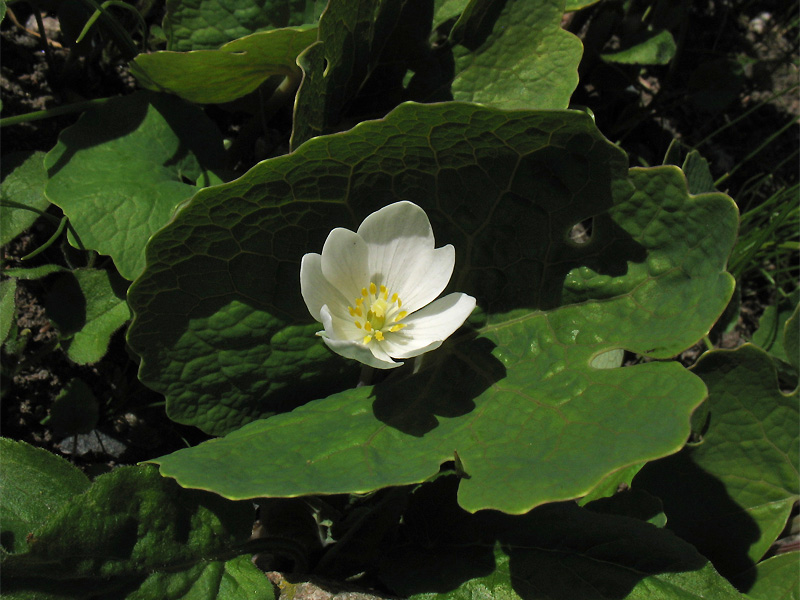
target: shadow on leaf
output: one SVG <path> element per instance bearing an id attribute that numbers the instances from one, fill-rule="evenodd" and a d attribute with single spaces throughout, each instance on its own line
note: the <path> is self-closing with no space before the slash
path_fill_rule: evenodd
<path id="1" fill-rule="evenodd" d="M 378 420 L 407 434 L 421 437 L 439 425 L 438 417 L 453 418 L 463 416 L 474 410 L 475 406 L 474 400 L 493 384 L 506 376 L 505 366 L 491 354 L 496 344 L 471 332 L 467 339 L 453 339 L 436 352 L 424 358 L 426 362 L 418 373 L 395 379 L 391 377 L 385 382 L 374 387 L 373 411 Z"/>

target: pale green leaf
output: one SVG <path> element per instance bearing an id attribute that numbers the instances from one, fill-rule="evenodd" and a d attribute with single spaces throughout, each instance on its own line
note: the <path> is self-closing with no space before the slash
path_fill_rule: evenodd
<path id="1" fill-rule="evenodd" d="M 296 60 L 298 55 L 317 39 L 317 28 L 285 28 L 256 33 L 228 43 L 217 50 L 200 50 L 188 52 L 176 52 L 166 51 L 139 55 L 133 60 L 132 71 L 144 86 L 150 89 L 166 91 L 192 102 L 201 103 L 220 103 L 233 101 L 255 90 L 271 76 L 280 75 L 299 78 L 300 74 Z"/>
<path id="2" fill-rule="evenodd" d="M 144 247 L 150 236 L 167 222 L 178 205 L 195 193 L 206 171 L 220 168 L 223 160 L 221 137 L 215 126 L 198 108 L 172 96 L 138 91 L 130 96 L 112 98 L 100 106 L 87 110 L 75 124 L 61 132 L 57 146 L 46 155 L 45 166 L 50 177 L 46 190 L 48 198 L 65 212 L 86 247 L 111 256 L 119 272 L 127 279 L 133 279 L 144 269 Z"/>
<path id="3" fill-rule="evenodd" d="M 677 48 L 671 33 L 666 30 L 661 30 L 645 40 L 623 50 L 611 53 L 601 54 L 601 58 L 607 62 L 626 64 L 647 65 L 664 65 L 669 63 L 674 56 Z"/>

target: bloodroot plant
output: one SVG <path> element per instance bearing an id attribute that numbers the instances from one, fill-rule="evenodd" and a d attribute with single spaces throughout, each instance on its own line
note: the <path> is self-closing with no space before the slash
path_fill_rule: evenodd
<path id="1" fill-rule="evenodd" d="M 733 350 L 713 348 L 738 313 L 737 281 L 726 270 L 739 225 L 737 205 L 714 187 L 707 162 L 696 153 L 682 164 L 646 165 L 606 138 L 590 110 L 571 103 L 583 50 L 579 38 L 564 29 L 564 0 L 423 2 L 347 0 L 271 3 L 232 0 L 232 9 L 210 0 L 167 0 L 162 25 L 147 42 L 163 49 L 138 55 L 127 65 L 141 90 L 74 108 L 83 115 L 3 182 L 3 209 L 47 212 L 59 225 L 60 254 L 38 272 L 15 265 L 0 285 L 4 357 L 26 357 L 10 303 L 20 281 L 68 274 L 74 301 L 50 300 L 59 335 L 52 344 L 87 373 L 106 353 L 115 330 L 126 327 L 124 359 L 132 378 L 164 398 L 155 403 L 171 445 L 91 478 L 62 457 L 13 439 L 0 439 L 4 516 L 1 527 L 3 594 L 9 598 L 226 599 L 292 597 L 297 584 L 317 577 L 376 594 L 421 598 L 622 599 L 770 599 L 797 584 L 797 552 L 788 536 L 798 497 L 797 298 L 790 293 L 753 341 Z M 602 55 L 619 73 L 638 72 L 649 55 L 668 63 L 679 49 L 670 33 L 644 17 L 639 45 Z M 83 385 L 93 402 L 89 435 L 115 404 Z M 85 20 L 114 18 L 107 7 L 93 4 Z M 699 361 L 677 358 L 701 341 Z"/>

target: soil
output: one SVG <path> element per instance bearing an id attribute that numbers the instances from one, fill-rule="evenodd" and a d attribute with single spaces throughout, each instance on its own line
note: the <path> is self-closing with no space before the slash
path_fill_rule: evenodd
<path id="1" fill-rule="evenodd" d="M 604 92 L 603 78 L 611 77 L 609 67 L 599 62 L 582 66 L 582 81 L 574 102 L 593 107 L 600 129 L 630 152 L 632 164 L 659 164 L 673 137 L 691 146 L 733 119 L 742 118 L 737 127 L 727 128 L 701 149 L 711 161 L 713 173 L 720 175 L 746 160 L 757 144 L 800 115 L 800 97 L 796 90 L 774 98 L 775 94 L 798 85 L 797 29 L 780 22 L 780 3 L 763 2 L 756 7 L 729 1 L 696 10 L 676 62 L 668 66 L 642 68 L 622 95 Z M 17 327 L 28 343 L 23 354 L 3 353 L 1 435 L 36 445 L 63 456 L 93 475 L 121 464 L 133 464 L 203 440 L 205 436 L 193 428 L 176 425 L 165 416 L 163 398 L 138 382 L 136 360 L 126 349 L 123 331 L 114 336 L 107 356 L 93 366 L 74 365 L 59 346 L 59 337 L 44 308 L 50 280 L 20 281 L 16 295 Z M 69 104 L 84 99 L 104 97 L 131 92 L 135 85 L 119 56 L 90 54 L 75 57 L 65 46 L 57 18 L 44 14 L 48 43 L 36 36 L 37 24 L 30 14 L 10 13 L 0 26 L 0 83 L 3 117 Z M 88 383 L 100 405 L 98 426 L 89 433 L 74 435 L 51 428 L 46 421 L 55 397 L 76 376 Z M 750 338 L 765 307 L 776 301 L 774 287 L 757 278 L 743 282 L 741 310 L 730 331 L 712 334 L 712 341 L 720 347 L 733 348 Z M 77 120 L 76 114 L 18 124 L 3 130 L 2 153 L 52 149 L 59 132 Z M 725 181 L 725 190 L 733 195 L 752 177 L 766 173 L 798 149 L 797 123 Z M 721 61 L 737 76 L 736 84 L 724 106 L 712 106 L 714 99 L 687 102 L 698 82 L 691 77 L 701 59 Z M 55 231 L 50 223 L 42 219 L 2 250 L 3 268 L 22 266 L 20 258 L 43 244 Z M 29 267 L 54 262 L 66 265 L 65 257 L 82 265 L 88 258 L 60 244 L 24 264 Z M 797 183 L 796 155 L 774 179 L 774 187 Z M 565 18 L 565 26 L 580 35 L 590 29 L 591 17 Z M 680 360 L 689 367 L 706 348 L 702 343 L 681 354 Z M 299 592 L 279 574 L 269 575 L 286 594 Z M 255 144 L 276 146 L 275 140 L 260 139 Z M 629 364 L 642 359 L 631 356 Z M 56 206 L 49 210 L 60 217 Z"/>

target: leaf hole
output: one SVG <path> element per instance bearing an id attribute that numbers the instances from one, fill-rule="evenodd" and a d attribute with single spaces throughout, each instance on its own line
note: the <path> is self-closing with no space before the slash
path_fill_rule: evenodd
<path id="1" fill-rule="evenodd" d="M 594 218 L 590 218 L 581 221 L 572 226 L 569 231 L 568 236 L 571 241 L 576 244 L 585 244 L 591 241 Z"/>

